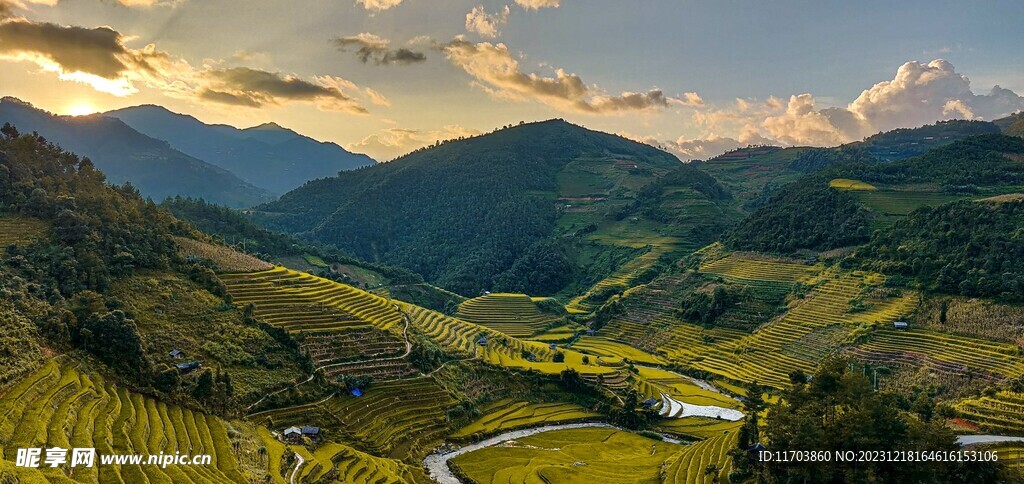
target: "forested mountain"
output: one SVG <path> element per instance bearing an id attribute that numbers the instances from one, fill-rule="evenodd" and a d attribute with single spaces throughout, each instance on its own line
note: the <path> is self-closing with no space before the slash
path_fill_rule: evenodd
<path id="1" fill-rule="evenodd" d="M 144 196 L 158 200 L 177 195 L 198 197 L 235 207 L 245 207 L 269 200 L 273 195 L 267 191 L 247 183 L 228 171 L 173 149 L 166 142 L 141 134 L 120 120 L 97 115 L 74 117 L 53 115 L 14 98 L 4 98 L 0 103 L 0 123 L 10 123 L 23 133 L 36 132 L 65 149 L 90 158 L 112 183 L 131 182 Z"/>
<path id="2" fill-rule="evenodd" d="M 314 240 L 335 244 L 359 257 L 407 267 L 448 288 L 468 294 L 495 288 L 501 280 L 514 280 L 518 291 L 554 293 L 570 282 L 574 261 L 565 244 L 605 229 L 620 232 L 636 224 L 634 247 L 644 247 L 649 229 L 639 227 L 646 220 L 660 217 L 666 225 L 674 215 L 646 216 L 641 192 L 661 175 L 674 171 L 673 183 L 702 200 L 718 200 L 724 193 L 712 178 L 660 150 L 620 137 L 587 130 L 559 120 L 510 127 L 489 135 L 443 143 L 389 162 L 311 182 L 256 210 L 256 218 L 267 226 L 303 235 Z M 503 277 L 509 270 L 517 272 L 514 278 Z M 655 195 L 659 198 L 666 193 L 660 186 Z M 554 238 L 558 226 L 563 237 Z"/>
<path id="3" fill-rule="evenodd" d="M 935 148 L 920 156 L 892 163 L 853 163 L 845 164 L 805 177 L 781 190 L 733 231 L 725 241 L 733 248 L 779 253 L 791 253 L 798 250 L 826 250 L 867 242 L 872 230 L 871 221 L 881 214 L 869 212 L 860 193 L 830 187 L 830 180 L 843 179 L 863 182 L 875 203 L 883 209 L 907 197 L 907 193 L 918 192 L 939 201 L 946 197 L 965 197 L 1013 191 L 1015 186 L 1024 185 L 1024 166 L 1019 160 L 1024 151 L 1024 139 L 997 134 L 970 137 L 946 146 Z"/>
<path id="4" fill-rule="evenodd" d="M 308 180 L 336 175 L 340 171 L 358 168 L 374 164 L 374 160 L 363 154 L 353 154 L 334 143 L 320 142 L 273 123 L 269 123 L 246 129 L 239 129 L 231 126 L 206 124 L 191 116 L 174 113 L 160 106 L 142 105 L 108 112 L 103 114 L 119 119 L 145 135 L 167 141 L 172 148 L 230 171 L 249 183 L 277 194 L 281 194 L 300 186 Z"/>

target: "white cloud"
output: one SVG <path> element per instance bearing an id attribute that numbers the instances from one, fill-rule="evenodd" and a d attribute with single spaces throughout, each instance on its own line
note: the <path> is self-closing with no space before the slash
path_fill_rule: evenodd
<path id="1" fill-rule="evenodd" d="M 516 4 L 528 10 L 535 10 L 543 8 L 558 8 L 560 5 L 560 0 L 516 0 Z"/>
<path id="2" fill-rule="evenodd" d="M 482 5 L 473 8 L 470 12 L 466 14 L 465 29 L 470 32 L 475 32 L 484 37 L 493 38 L 497 37 L 500 33 L 501 27 L 507 23 L 510 13 L 509 7 L 505 6 L 503 10 L 494 14 L 488 13 Z"/>
<path id="3" fill-rule="evenodd" d="M 808 94 L 791 96 L 785 112 L 777 116 L 771 116 L 764 119 L 763 125 L 772 137 L 785 144 L 794 145 L 835 145 L 842 144 L 846 139 L 832 123 L 827 116 L 815 109 L 815 103 L 812 95 Z"/>
<path id="4" fill-rule="evenodd" d="M 482 88 L 495 97 L 513 100 L 534 100 L 564 110 L 592 114 L 605 114 L 647 110 L 668 107 L 668 98 L 661 90 L 653 89 L 643 93 L 625 92 L 616 96 L 606 94 L 585 84 L 579 76 L 557 69 L 551 78 L 532 73 L 524 73 L 519 63 L 504 44 L 472 43 L 459 37 L 444 46 L 443 50 L 449 61 L 471 75 Z"/>
<path id="5" fill-rule="evenodd" d="M 387 10 L 395 7 L 401 4 L 404 0 L 356 0 L 356 3 L 360 5 L 367 10 L 377 12 Z"/>
<path id="6" fill-rule="evenodd" d="M 473 136 L 481 134 L 479 130 L 467 128 L 457 125 L 446 125 L 442 129 L 432 130 L 424 130 L 393 128 L 383 130 L 379 133 L 368 136 L 359 142 L 350 144 L 345 147 L 349 151 L 365 153 L 378 160 L 391 160 L 414 150 L 434 144 L 435 142 Z"/>

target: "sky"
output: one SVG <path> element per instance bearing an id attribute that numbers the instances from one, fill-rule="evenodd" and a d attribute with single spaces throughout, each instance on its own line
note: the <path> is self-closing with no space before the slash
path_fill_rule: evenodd
<path id="1" fill-rule="evenodd" d="M 921 125 L 943 119 L 994 119 L 1024 108 L 1024 28 L 1024 1 L 866 1 L 504 0 L 0 0 L 0 96 L 14 96 L 57 114 L 84 114 L 142 104 L 158 104 L 207 122 L 246 127 L 272 121 L 318 139 L 334 142 L 384 161 L 437 140 L 476 134 L 519 122 L 558 118 L 664 147 L 683 159 L 702 159 L 749 144 L 829 146 L 854 141 L 883 130 Z"/>

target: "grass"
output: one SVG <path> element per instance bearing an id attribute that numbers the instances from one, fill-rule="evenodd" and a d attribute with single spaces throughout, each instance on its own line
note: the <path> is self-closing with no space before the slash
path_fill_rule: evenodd
<path id="1" fill-rule="evenodd" d="M 606 482 L 629 483 L 659 482 L 662 464 L 684 447 L 679 445 L 653 440 L 634 434 L 611 429 L 587 428 L 545 432 L 509 442 L 504 445 L 491 447 L 458 456 L 450 462 L 461 474 L 478 483 L 519 482 Z"/>
<path id="2" fill-rule="evenodd" d="M 457 316 L 461 319 L 482 325 L 514 337 L 528 337 L 544 330 L 546 325 L 561 318 L 556 315 L 543 313 L 538 308 L 536 302 L 526 295 L 522 294 L 514 294 L 494 293 L 467 300 L 459 304 Z"/>
<path id="3" fill-rule="evenodd" d="M 60 357 L 48 361 L 36 372 L 5 392 L 0 399 L 0 453 L 4 461 L 14 461 L 17 448 L 30 447 L 95 447 L 100 454 L 120 453 L 135 454 L 181 453 L 186 454 L 211 453 L 214 457 L 215 465 L 204 467 L 182 466 L 108 466 L 88 468 L 76 467 L 70 477 L 76 480 L 110 482 L 114 481 L 135 482 L 154 481 L 171 482 L 245 482 L 262 479 L 261 475 L 241 473 L 224 423 L 216 418 L 159 402 L 149 397 L 120 388 L 96 374 L 85 372 L 68 358 Z M 48 479 L 63 480 L 71 469 L 66 467 L 55 469 L 44 469 L 39 474 Z"/>
<path id="4" fill-rule="evenodd" d="M 587 410 L 579 405 L 568 403 L 532 403 L 507 399 L 503 399 L 481 408 L 481 417 L 452 434 L 449 438 L 456 439 L 474 439 L 515 429 L 539 426 L 549 424 L 560 424 L 599 418 L 601 415 Z"/>
<path id="5" fill-rule="evenodd" d="M 878 189 L 869 183 L 857 180 L 838 178 L 839 179 L 834 179 L 829 182 L 829 187 L 846 191 L 874 191 Z"/>

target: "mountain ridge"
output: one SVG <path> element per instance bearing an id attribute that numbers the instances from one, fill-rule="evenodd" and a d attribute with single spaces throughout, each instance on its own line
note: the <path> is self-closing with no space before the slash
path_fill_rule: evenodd
<path id="1" fill-rule="evenodd" d="M 135 129 L 149 136 L 167 141 L 170 146 L 182 152 L 230 171 L 247 182 L 276 194 L 282 194 L 310 180 L 334 175 L 338 172 L 372 165 L 376 162 L 366 155 L 351 153 L 335 143 L 318 141 L 272 122 L 243 129 L 223 124 L 207 124 L 192 116 L 173 112 L 164 107 L 155 105 L 141 105 L 106 112 L 102 115 L 119 119 Z"/>

